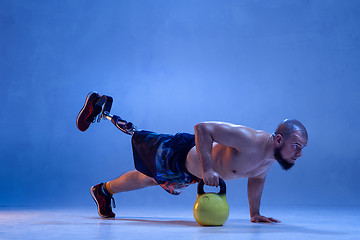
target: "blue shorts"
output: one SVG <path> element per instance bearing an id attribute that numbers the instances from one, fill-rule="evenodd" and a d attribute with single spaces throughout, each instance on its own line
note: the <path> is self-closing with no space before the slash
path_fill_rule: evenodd
<path id="1" fill-rule="evenodd" d="M 187 171 L 185 165 L 187 154 L 195 144 L 195 137 L 193 134 L 183 133 L 177 133 L 176 135 L 160 134 L 148 131 L 135 131 L 132 137 L 132 144 L 135 167 L 138 171 L 150 177 L 154 178 L 159 185 L 168 192 L 175 195 L 180 194 L 186 187 L 199 181 L 199 179 Z"/>

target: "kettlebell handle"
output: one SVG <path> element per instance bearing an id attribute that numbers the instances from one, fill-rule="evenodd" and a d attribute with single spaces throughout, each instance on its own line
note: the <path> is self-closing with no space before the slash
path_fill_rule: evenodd
<path id="1" fill-rule="evenodd" d="M 227 194 L 226 193 L 226 186 L 225 181 L 224 181 L 220 178 L 219 177 L 219 182 L 220 190 L 218 194 L 221 195 Z M 204 181 L 201 179 L 198 184 L 197 192 L 199 196 L 200 195 L 205 194 L 204 189 Z"/>

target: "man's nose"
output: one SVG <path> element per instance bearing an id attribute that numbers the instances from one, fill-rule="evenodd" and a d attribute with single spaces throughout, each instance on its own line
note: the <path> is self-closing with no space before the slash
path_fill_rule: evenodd
<path id="1" fill-rule="evenodd" d="M 302 150 L 299 150 L 296 154 L 297 157 L 301 157 L 302 155 Z"/>

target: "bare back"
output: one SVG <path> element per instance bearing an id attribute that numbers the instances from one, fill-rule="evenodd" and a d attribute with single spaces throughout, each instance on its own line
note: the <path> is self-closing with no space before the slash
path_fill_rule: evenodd
<path id="1" fill-rule="evenodd" d="M 275 161 L 271 154 L 270 154 L 268 141 L 271 135 L 263 131 L 258 131 L 244 126 L 225 123 L 220 123 L 214 122 L 214 127 L 209 131 L 213 131 L 214 141 L 212 147 L 211 154 L 214 164 L 214 169 L 223 179 L 227 180 L 239 178 L 245 178 L 254 177 L 267 172 Z M 195 146 L 188 152 L 186 163 L 186 167 L 190 173 L 200 178 L 202 177 L 202 172 L 201 165 L 196 146 Z M 211 122 L 209 123 L 211 127 Z"/>

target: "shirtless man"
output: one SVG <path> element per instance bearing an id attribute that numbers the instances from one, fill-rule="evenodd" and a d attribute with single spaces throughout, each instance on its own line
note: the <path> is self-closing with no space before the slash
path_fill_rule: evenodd
<path id="1" fill-rule="evenodd" d="M 308 135 L 304 126 L 298 120 L 286 120 L 281 123 L 273 134 L 240 125 L 222 122 L 203 122 L 195 125 L 195 135 L 184 133 L 179 133 L 175 135 L 159 134 L 147 131 L 138 131 L 130 124 L 117 116 L 108 114 L 108 118 L 122 131 L 132 135 L 132 145 L 136 170 L 130 171 L 111 181 L 93 186 L 90 190 L 92 196 L 98 207 L 98 212 L 101 217 L 115 217 L 111 207 L 112 194 L 159 185 L 172 194 L 180 194 L 183 189 L 189 185 L 198 182 L 201 178 L 207 186 L 219 186 L 219 178 L 226 180 L 241 178 L 248 178 L 248 196 L 251 220 L 253 222 L 280 222 L 279 220 L 261 215 L 259 209 L 265 178 L 272 164 L 277 161 L 285 171 L 290 169 L 298 158 L 302 156 L 302 149 L 307 145 Z M 86 131 L 95 118 L 103 111 L 101 97 L 97 92 L 90 92 L 77 118 L 77 126 L 82 131 Z"/>

